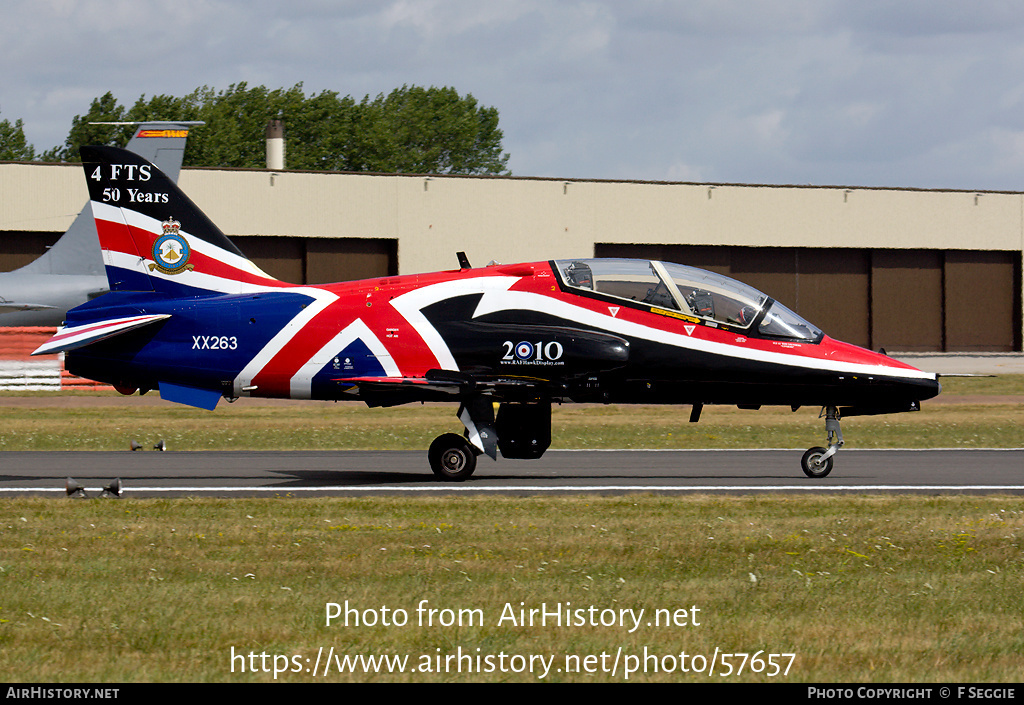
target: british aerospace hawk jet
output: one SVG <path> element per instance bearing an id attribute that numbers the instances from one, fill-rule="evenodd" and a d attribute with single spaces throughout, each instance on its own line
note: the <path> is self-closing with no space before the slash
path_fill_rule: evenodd
<path id="1" fill-rule="evenodd" d="M 69 311 L 65 325 L 33 354 L 65 352 L 66 368 L 74 374 L 114 385 L 121 393 L 156 391 L 167 400 L 213 410 L 220 398 L 261 397 L 332 400 L 355 399 L 375 408 L 422 401 L 454 401 L 466 433 L 441 435 L 428 448 L 430 469 L 442 480 L 465 480 L 474 472 L 478 456 L 539 459 L 551 443 L 551 403 L 689 404 L 696 422 L 704 405 L 823 407 L 829 445 L 810 448 L 800 462 L 805 475 L 824 478 L 832 469 L 835 453 L 843 444 L 840 417 L 912 411 L 941 390 L 936 377 L 881 354 L 835 340 L 766 294 L 733 279 L 677 263 L 642 260 L 579 258 L 473 268 L 461 253 L 459 270 L 320 285 L 295 285 L 276 280 L 259 269 L 158 169 L 131 152 L 109 147 L 87 147 L 80 150 L 111 292 Z"/>

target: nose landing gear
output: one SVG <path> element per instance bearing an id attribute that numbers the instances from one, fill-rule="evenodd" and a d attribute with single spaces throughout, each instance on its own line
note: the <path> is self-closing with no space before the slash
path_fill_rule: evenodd
<path id="1" fill-rule="evenodd" d="M 818 478 L 823 478 L 831 472 L 833 465 L 833 457 L 844 443 L 840 426 L 840 414 L 838 409 L 832 405 L 823 409 L 827 434 L 828 448 L 818 446 L 808 449 L 804 454 L 801 460 L 801 468 L 807 477 Z"/>

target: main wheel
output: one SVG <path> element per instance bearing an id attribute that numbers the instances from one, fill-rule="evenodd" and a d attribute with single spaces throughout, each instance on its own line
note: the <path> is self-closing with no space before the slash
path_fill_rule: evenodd
<path id="1" fill-rule="evenodd" d="M 440 436 L 432 442 L 428 451 L 428 459 L 432 472 L 440 479 L 448 481 L 464 481 L 472 475 L 476 466 L 476 454 L 470 443 L 462 436 L 452 433 L 448 433 Z"/>
<path id="2" fill-rule="evenodd" d="M 822 447 L 812 447 L 805 452 L 801 461 L 801 467 L 803 471 L 808 477 L 817 478 L 821 478 L 826 476 L 832 471 L 834 456 L 829 457 L 823 461 L 821 461 L 822 456 L 826 453 L 827 449 Z"/>

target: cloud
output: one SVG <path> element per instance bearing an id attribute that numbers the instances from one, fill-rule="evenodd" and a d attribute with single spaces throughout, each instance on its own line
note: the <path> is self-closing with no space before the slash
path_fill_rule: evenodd
<path id="1" fill-rule="evenodd" d="M 742 0 L 631 0 L 437 0 L 244 2 L 240 0 L 19 1 L 8 4 L 0 31 L 0 59 L 5 65 L 0 117 L 25 120 L 26 134 L 39 151 L 63 142 L 73 116 L 85 112 L 91 99 L 111 90 L 124 105 L 144 94 L 182 95 L 203 84 L 219 89 L 243 81 L 279 89 L 302 82 L 309 92 L 329 90 L 362 98 L 406 84 L 449 85 L 499 109 L 513 173 L 572 178 L 704 179 L 713 181 L 1019 189 L 1024 175 L 1015 147 L 1024 101 L 1024 5 L 1002 0 L 965 3 L 948 0 L 781 0 L 753 3 Z"/>

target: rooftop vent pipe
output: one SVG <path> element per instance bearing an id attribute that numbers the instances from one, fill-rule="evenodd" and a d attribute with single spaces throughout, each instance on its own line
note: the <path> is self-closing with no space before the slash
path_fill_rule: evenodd
<path id="1" fill-rule="evenodd" d="M 284 125 L 282 120 L 271 120 L 268 124 L 265 131 L 266 141 L 266 158 L 267 168 L 271 170 L 284 170 L 284 164 L 285 149 L 284 138 Z"/>

